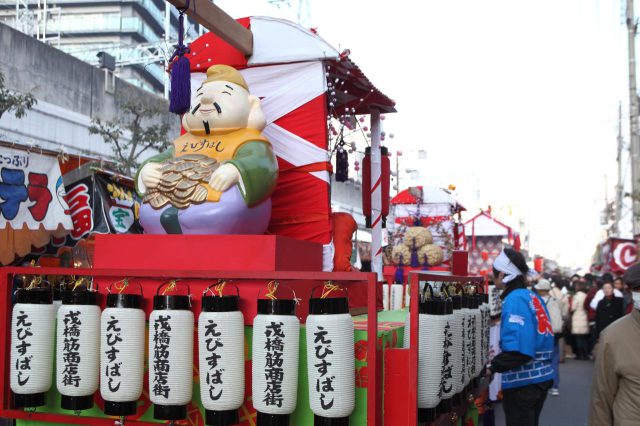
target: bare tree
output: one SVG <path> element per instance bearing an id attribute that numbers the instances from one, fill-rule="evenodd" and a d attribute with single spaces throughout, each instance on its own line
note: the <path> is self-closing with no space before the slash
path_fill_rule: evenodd
<path id="1" fill-rule="evenodd" d="M 19 119 L 23 117 L 37 102 L 37 99 L 30 93 L 22 93 L 7 89 L 5 86 L 4 74 L 0 71 L 0 118 L 2 118 L 3 114 L 7 112 L 13 112 L 14 116 Z"/>
<path id="2" fill-rule="evenodd" d="M 163 151 L 167 149 L 170 143 L 168 139 L 169 124 L 160 120 L 165 110 L 160 106 L 156 106 L 134 101 L 128 101 L 120 107 L 122 112 L 121 117 L 106 121 L 98 119 L 92 120 L 92 124 L 89 128 L 89 133 L 100 135 L 106 143 L 110 145 L 114 154 L 119 173 L 129 176 L 139 168 L 141 155 L 148 150 Z M 127 129 L 131 135 L 130 140 L 126 141 L 123 136 Z"/>

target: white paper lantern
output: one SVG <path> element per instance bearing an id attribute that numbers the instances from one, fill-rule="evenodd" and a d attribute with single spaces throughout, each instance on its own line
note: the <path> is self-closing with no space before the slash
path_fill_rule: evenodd
<path id="1" fill-rule="evenodd" d="M 436 409 L 442 400 L 443 372 L 452 367 L 453 360 L 450 356 L 445 360 L 445 350 L 446 339 L 451 343 L 452 335 L 446 331 L 449 323 L 443 300 L 431 300 L 421 301 L 419 305 L 418 356 L 418 405 L 420 422 L 430 422 L 435 420 L 437 413 Z M 405 322 L 404 347 L 409 349 L 410 343 L 410 318 L 408 314 Z"/>
<path id="2" fill-rule="evenodd" d="M 252 375 L 252 391 L 253 405 L 257 412 L 258 424 L 288 425 L 290 415 L 296 410 L 299 356 L 299 342 L 300 324 L 298 319 L 295 315 L 295 300 L 280 300 L 258 299 L 258 313 L 253 322 Z"/>
<path id="3" fill-rule="evenodd" d="M 205 409 L 205 423 L 218 426 L 239 424 L 238 410 L 242 405 L 244 398 L 245 383 L 244 354 L 244 320 L 243 315 L 239 308 L 239 296 L 203 296 L 202 301 L 202 311 L 198 320 L 199 367 L 200 385 L 200 393 L 202 404 Z"/>
<path id="4" fill-rule="evenodd" d="M 150 400 L 154 405 L 154 418 L 168 421 L 182 420 L 187 417 L 187 406 L 192 398 L 193 372 L 194 320 L 194 316 L 190 308 L 190 296 L 180 295 L 155 295 L 154 300 L 154 308 L 149 317 L 149 387 Z"/>
<path id="5" fill-rule="evenodd" d="M 490 310 L 488 302 L 488 294 L 482 294 L 482 303 L 480 306 L 482 317 L 482 345 L 481 349 L 482 359 L 482 363 L 483 367 L 488 363 L 489 343 L 490 316 Z"/>
<path id="6" fill-rule="evenodd" d="M 474 367 L 475 377 L 479 377 L 482 369 L 483 361 L 482 357 L 483 339 L 483 322 L 482 313 L 480 308 L 481 296 L 479 295 L 474 295 L 476 309 L 474 309 L 475 323 L 476 328 L 475 337 L 475 365 Z"/>
<path id="7" fill-rule="evenodd" d="M 85 410 L 93 407 L 93 395 L 99 388 L 100 348 L 100 321 L 101 311 L 98 304 L 96 291 L 65 291 L 62 298 L 62 306 L 57 309 L 56 360 L 56 384 L 61 397 L 61 408 L 76 411 Z"/>
<path id="8" fill-rule="evenodd" d="M 355 371 L 354 348 L 354 323 L 349 311 L 347 298 L 343 297 L 335 298 L 312 298 L 306 323 L 307 364 L 309 388 L 309 397 L 311 409 L 314 413 L 316 424 L 348 424 L 348 419 L 355 407 Z"/>
<path id="9" fill-rule="evenodd" d="M 463 342 L 464 348 L 464 366 L 465 370 L 464 377 L 464 386 L 467 387 L 471 381 L 472 377 L 470 375 L 472 355 L 472 347 L 475 343 L 475 340 L 471 338 L 472 329 L 471 328 L 471 324 L 473 315 L 471 310 L 469 307 L 470 297 L 465 295 L 466 296 L 462 296 L 462 307 L 461 311 L 464 317 L 464 338 Z"/>
<path id="10" fill-rule="evenodd" d="M 135 415 L 137 408 L 137 402 L 142 393 L 144 372 L 145 312 L 141 309 L 142 296 L 133 294 L 108 294 L 106 306 L 101 315 L 100 336 L 100 392 L 104 402 L 104 413 L 109 416 L 121 417 Z"/>
<path id="11" fill-rule="evenodd" d="M 454 403 L 457 407 L 462 401 L 461 399 L 465 386 L 466 364 L 464 338 L 465 334 L 465 315 L 462 309 L 462 296 L 452 296 L 453 310 L 453 318 L 452 322 L 453 342 L 452 348 L 453 358 L 453 372 L 452 372 L 454 387 L 454 392 L 456 396 Z"/>
<path id="12" fill-rule="evenodd" d="M 42 406 L 46 404 L 45 395 L 52 385 L 52 377 L 54 356 L 53 343 L 55 332 L 55 308 L 52 302 L 52 290 L 47 288 L 35 288 L 31 290 L 19 289 L 16 296 L 17 303 L 13 306 L 11 332 L 10 375 L 10 387 L 13 393 L 14 407 L 18 408 Z"/>
<path id="13" fill-rule="evenodd" d="M 382 296 L 383 304 L 383 310 L 386 311 L 390 310 L 389 289 L 389 285 L 387 284 L 383 284 L 382 286 L 383 298 Z"/>
<path id="14" fill-rule="evenodd" d="M 477 328 L 478 330 L 477 320 L 478 306 L 477 301 L 474 296 L 464 296 L 468 298 L 468 303 L 469 309 L 467 312 L 467 371 L 469 382 L 476 378 L 477 374 L 477 355 L 478 357 L 477 348 Z"/>
<path id="15" fill-rule="evenodd" d="M 404 292 L 403 285 L 401 284 L 392 284 L 390 294 L 390 310 L 401 310 L 402 308 Z"/>
<path id="16" fill-rule="evenodd" d="M 454 325 L 453 304 L 451 300 L 447 299 L 443 304 L 442 310 L 445 323 L 442 332 L 444 336 L 443 347 L 443 359 L 441 373 L 441 378 L 439 394 L 441 401 L 437 408 L 438 414 L 451 412 L 454 407 L 454 402 L 453 398 L 455 394 L 455 387 L 453 373 L 456 354 L 453 347 L 454 343 Z"/>

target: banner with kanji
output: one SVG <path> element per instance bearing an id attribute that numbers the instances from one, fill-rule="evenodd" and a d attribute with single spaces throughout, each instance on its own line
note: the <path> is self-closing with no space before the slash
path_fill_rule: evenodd
<path id="1" fill-rule="evenodd" d="M 0 148 L 0 230 L 10 227 L 16 231 L 26 227 L 31 230 L 72 230 L 72 224 L 66 199 L 66 194 L 57 157 L 44 155 L 37 153 L 7 148 Z"/>

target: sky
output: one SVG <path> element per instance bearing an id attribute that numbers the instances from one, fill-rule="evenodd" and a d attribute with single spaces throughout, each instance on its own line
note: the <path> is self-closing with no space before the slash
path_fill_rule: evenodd
<path id="1" fill-rule="evenodd" d="M 605 191 L 612 200 L 616 178 L 616 146 L 618 103 L 623 105 L 623 132 L 628 135 L 628 87 L 626 58 L 627 40 L 623 19 L 624 5 L 615 0 L 484 0 L 365 1 L 307 0 L 308 19 L 304 23 L 340 50 L 349 48 L 353 59 L 376 86 L 397 102 L 398 113 L 389 116 L 384 122 L 385 130 L 395 136 L 387 145 L 407 153 L 421 149 L 428 153 L 425 160 L 404 154 L 399 169 L 420 169 L 420 179 L 403 183 L 446 186 L 454 183 L 459 201 L 469 209 L 468 218 L 490 205 L 499 218 L 514 226 L 523 225 L 530 237 L 530 251 L 558 260 L 563 266 L 587 267 L 596 245 L 604 237 L 599 215 L 605 203 Z M 267 0 L 216 0 L 217 4 L 234 17 L 263 15 L 297 19 L 298 1 L 282 2 L 278 8 Z M 630 230 L 629 213 L 623 229 Z"/>

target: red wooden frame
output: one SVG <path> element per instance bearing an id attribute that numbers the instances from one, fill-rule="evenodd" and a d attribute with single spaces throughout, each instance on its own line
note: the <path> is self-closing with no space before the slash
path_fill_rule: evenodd
<path id="1" fill-rule="evenodd" d="M 268 280 L 333 281 L 352 288 L 364 287 L 366 294 L 366 300 L 357 300 L 353 307 L 366 307 L 368 312 L 367 333 L 368 338 L 367 347 L 369 365 L 374 367 L 370 369 L 367 387 L 367 425 L 382 426 L 382 369 L 381 349 L 378 344 L 377 331 L 378 282 L 375 273 L 343 272 L 272 271 L 179 270 L 97 269 L 87 269 L 16 267 L 0 267 L 0 348 L 0 372 L 3 381 L 0 385 L 0 417 L 68 424 L 88 424 L 103 426 L 113 426 L 114 418 L 80 417 L 66 414 L 29 412 L 11 408 L 11 394 L 8 377 L 10 355 L 9 328 L 11 323 L 13 276 L 18 275 L 60 275 L 91 276 L 95 278 L 111 278 L 120 279 L 124 277 L 135 278 L 164 279 L 184 278 L 210 280 L 222 279 L 231 280 Z M 128 419 L 127 423 L 139 425 L 152 426 L 159 424 Z M 104 293 L 107 289 L 101 288 L 100 292 Z"/>
<path id="2" fill-rule="evenodd" d="M 410 293 L 410 309 L 409 313 L 410 329 L 410 349 L 391 348 L 385 350 L 385 381 L 384 418 L 396 424 L 411 425 L 418 425 L 417 412 L 418 367 L 419 285 L 419 281 L 447 282 L 484 283 L 484 277 L 478 276 L 445 275 L 426 271 L 413 271 L 409 273 Z"/>

